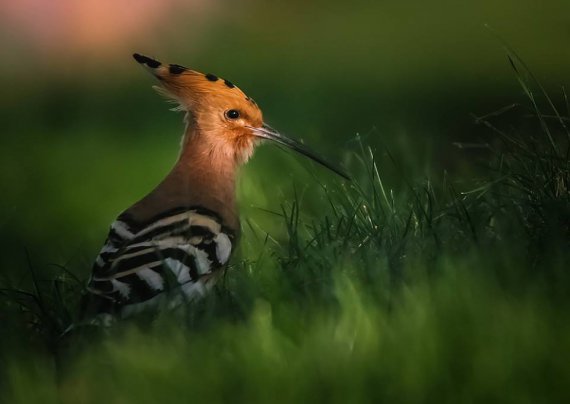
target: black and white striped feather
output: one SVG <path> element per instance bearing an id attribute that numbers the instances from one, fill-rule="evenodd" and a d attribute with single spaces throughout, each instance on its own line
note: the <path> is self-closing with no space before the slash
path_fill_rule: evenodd
<path id="1" fill-rule="evenodd" d="M 213 273 L 219 270 L 228 262 L 235 239 L 234 233 L 222 224 L 221 220 L 215 213 L 200 207 L 171 209 L 143 223 L 138 223 L 127 214 L 121 214 L 111 226 L 108 237 L 93 266 L 92 273 L 87 289 L 97 299 L 101 302 L 99 312 L 116 312 L 124 316 L 143 310 L 150 306 L 154 306 L 165 293 L 172 290 L 180 292 L 176 296 L 191 300 L 201 296 L 210 288 L 213 282 L 209 282 Z"/>

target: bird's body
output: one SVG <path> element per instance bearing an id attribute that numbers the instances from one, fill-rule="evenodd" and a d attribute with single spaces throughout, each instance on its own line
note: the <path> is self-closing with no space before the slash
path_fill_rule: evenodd
<path id="1" fill-rule="evenodd" d="M 222 219 L 214 212 L 198 206 L 192 207 L 182 207 L 167 210 L 147 221 L 137 221 L 127 213 L 123 214 L 112 224 L 108 239 L 95 262 L 88 290 L 100 299 L 98 311 L 115 313 L 125 316 L 154 305 L 167 289 L 174 292 L 174 300 L 191 300 L 202 295 L 213 285 L 220 270 L 227 263 L 236 239 L 236 234 L 232 229 L 224 225 Z"/>
<path id="2" fill-rule="evenodd" d="M 199 73 L 177 65 L 165 65 L 153 59 L 135 53 L 134 58 L 149 70 L 159 81 L 160 85 L 157 90 L 179 104 L 178 109 L 186 112 L 186 127 L 178 160 L 168 175 L 153 191 L 122 213 L 111 226 L 107 239 L 94 264 L 88 286 L 91 302 L 97 313 L 116 314 L 123 317 L 156 305 L 165 296 L 170 305 L 200 297 L 211 287 L 227 263 L 239 237 L 239 220 L 235 199 L 236 169 L 250 157 L 258 138 L 270 139 L 296 150 L 336 171 L 334 168 L 307 150 L 300 144 L 282 136 L 263 123 L 262 114 L 256 103 L 230 82 L 213 75 Z"/>

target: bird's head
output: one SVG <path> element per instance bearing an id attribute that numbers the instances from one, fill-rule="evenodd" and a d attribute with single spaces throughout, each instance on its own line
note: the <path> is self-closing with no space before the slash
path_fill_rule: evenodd
<path id="1" fill-rule="evenodd" d="M 133 57 L 159 80 L 159 86 L 155 86 L 158 92 L 178 103 L 177 109 L 188 112 L 193 125 L 204 141 L 209 143 L 213 150 L 229 158 L 233 158 L 238 163 L 243 163 L 250 157 L 258 140 L 263 139 L 271 140 L 296 151 L 317 162 L 345 178 L 349 178 L 344 172 L 327 162 L 300 143 L 284 136 L 273 129 L 263 121 L 263 114 L 255 101 L 244 93 L 231 82 L 209 73 L 205 74 L 174 64 L 164 64 L 149 57 L 134 53 Z"/>

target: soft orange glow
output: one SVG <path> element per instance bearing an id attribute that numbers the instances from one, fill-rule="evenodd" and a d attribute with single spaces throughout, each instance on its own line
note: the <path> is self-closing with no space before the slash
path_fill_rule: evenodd
<path id="1" fill-rule="evenodd" d="M 181 10 L 189 11 L 189 15 L 195 18 L 203 18 L 216 2 L 211 0 L 138 0 L 134 1 L 94 0 L 9 0 L 0 2 L 0 22 L 10 36 L 7 40 L 16 45 L 21 43 L 45 54 L 70 54 L 75 56 L 88 55 L 106 55 L 129 50 L 133 44 L 142 42 L 142 38 L 156 37 L 158 32 L 178 15 Z"/>

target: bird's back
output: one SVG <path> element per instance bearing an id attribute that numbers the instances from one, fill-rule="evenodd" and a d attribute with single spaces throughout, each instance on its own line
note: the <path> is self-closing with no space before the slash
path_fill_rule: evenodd
<path id="1" fill-rule="evenodd" d="M 222 224 L 222 219 L 214 212 L 198 206 L 179 206 L 162 212 L 147 220 L 138 221 L 127 211 L 119 216 L 111 226 L 107 239 L 93 266 L 92 275 L 87 288 L 98 313 L 114 313 L 123 317 L 156 305 L 167 296 L 169 304 L 200 297 L 212 286 L 217 275 L 229 259 L 235 239 L 235 232 Z"/>

